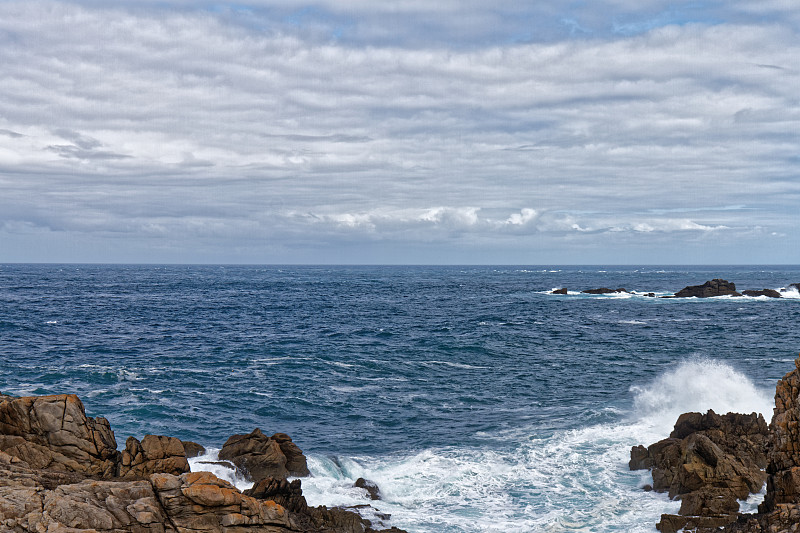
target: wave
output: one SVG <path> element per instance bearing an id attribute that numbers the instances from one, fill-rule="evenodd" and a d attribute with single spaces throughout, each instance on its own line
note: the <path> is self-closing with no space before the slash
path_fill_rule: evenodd
<path id="1" fill-rule="evenodd" d="M 538 436 L 535 427 L 482 447 L 466 445 L 423 450 L 404 456 L 376 457 L 338 457 L 309 454 L 309 466 L 313 477 L 303 479 L 303 490 L 310 505 L 347 506 L 369 504 L 392 516 L 391 523 L 412 532 L 476 532 L 481 531 L 512 532 L 623 531 L 637 533 L 652 533 L 661 513 L 676 513 L 680 504 L 661 494 L 641 491 L 641 486 L 653 482 L 648 471 L 628 471 L 629 449 L 636 444 L 649 444 L 666 437 L 680 414 L 688 411 L 759 412 L 768 417 L 772 407 L 769 395 L 729 365 L 713 360 L 685 360 L 652 382 L 632 388 L 633 410 L 621 414 L 617 421 Z M 377 482 L 385 499 L 372 503 L 364 491 L 352 485 L 359 476 Z M 748 501 L 748 508 L 758 504 L 758 494 Z"/>

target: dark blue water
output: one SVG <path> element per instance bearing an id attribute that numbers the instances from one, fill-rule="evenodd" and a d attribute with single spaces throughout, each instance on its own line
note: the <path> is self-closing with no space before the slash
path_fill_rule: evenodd
<path id="1" fill-rule="evenodd" d="M 426 451 L 472 450 L 476 453 L 517 453 L 521 444 L 621 421 L 632 413 L 637 388 L 653 382 L 686 361 L 707 360 L 722 362 L 768 394 L 777 379 L 790 370 L 799 346 L 800 299 L 749 298 L 696 300 L 546 294 L 556 286 L 576 291 L 600 286 L 666 294 L 717 276 L 736 282 L 738 288 L 781 288 L 800 281 L 800 267 L 397 267 L 1 265 L 0 270 L 0 392 L 15 394 L 77 393 L 90 414 L 107 416 L 121 443 L 129 435 L 166 434 L 218 446 L 230 435 L 261 427 L 265 432 L 286 431 L 309 455 L 374 458 L 411 457 Z M 511 522 L 506 528 L 523 531 L 533 522 Z M 468 530 L 456 520 L 440 530 Z"/>

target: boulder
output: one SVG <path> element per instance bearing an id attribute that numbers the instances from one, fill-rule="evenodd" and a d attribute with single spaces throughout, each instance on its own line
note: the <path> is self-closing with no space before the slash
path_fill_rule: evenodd
<path id="1" fill-rule="evenodd" d="M 743 290 L 742 295 L 751 297 L 766 296 L 772 298 L 782 298 L 781 294 L 777 291 L 772 289 L 764 289 L 760 290 Z"/>
<path id="2" fill-rule="evenodd" d="M 370 497 L 371 500 L 381 500 L 381 495 L 380 490 L 378 486 L 375 482 L 362 478 L 358 478 L 354 484 L 355 487 L 364 489 Z"/>
<path id="3" fill-rule="evenodd" d="M 131 479 L 147 477 L 155 473 L 168 473 L 176 475 L 189 472 L 190 468 L 187 460 L 183 443 L 178 439 L 173 437 L 146 435 L 141 442 L 133 437 L 129 437 L 126 442 L 126 448 L 122 453 L 118 477 Z"/>
<path id="4" fill-rule="evenodd" d="M 550 293 L 553 294 L 557 294 L 564 295 L 568 294 L 568 292 L 567 288 L 561 288 L 559 289 L 555 289 Z"/>
<path id="5" fill-rule="evenodd" d="M 86 416 L 83 404 L 76 395 L 53 395 L 49 396 L 15 398 L 4 396 L 0 402 L 0 450 L 23 460 L 35 469 L 44 469 L 65 472 L 74 472 L 90 476 L 111 477 L 116 475 L 119 454 L 115 438 L 108 421 L 103 417 L 92 418 Z"/>
<path id="6" fill-rule="evenodd" d="M 309 475 L 306 459 L 302 452 L 285 433 L 277 433 L 268 438 L 260 429 L 256 429 L 247 435 L 232 435 L 223 446 L 218 455 L 219 459 L 231 462 L 244 473 L 251 480 L 255 482 L 268 478 L 284 479 L 290 475 L 299 476 L 305 476 Z"/>
<path id="7" fill-rule="evenodd" d="M 736 290 L 734 283 L 723 279 L 715 279 L 707 281 L 702 285 L 688 286 L 675 293 L 675 297 L 679 298 L 692 297 L 703 298 L 727 295 L 736 296 L 742 296 Z"/>
<path id="8" fill-rule="evenodd" d="M 185 455 L 187 459 L 201 456 L 206 454 L 206 449 L 201 445 L 195 442 L 189 441 L 181 441 L 184 448 Z"/>
<path id="9" fill-rule="evenodd" d="M 301 482 L 298 478 L 290 482 L 285 479 L 277 479 L 269 477 L 259 481 L 250 489 L 244 491 L 244 494 L 261 500 L 270 500 L 284 507 L 291 512 L 296 513 L 306 513 L 308 510 L 308 506 L 301 489 Z"/>

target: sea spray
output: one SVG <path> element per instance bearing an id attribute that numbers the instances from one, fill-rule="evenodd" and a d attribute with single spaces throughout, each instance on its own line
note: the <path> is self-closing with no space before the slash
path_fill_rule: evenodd
<path id="1" fill-rule="evenodd" d="M 642 491 L 641 487 L 652 482 L 648 471 L 628 471 L 629 448 L 638 444 L 649 444 L 668 436 L 678 416 L 686 411 L 757 412 L 767 415 L 772 411 L 768 393 L 755 387 L 749 379 L 725 363 L 712 360 L 686 360 L 646 385 L 633 387 L 633 410 L 614 422 L 538 436 L 536 427 L 506 437 L 495 449 L 468 446 L 427 449 L 402 457 L 340 457 L 310 456 L 309 461 L 312 477 L 303 480 L 304 493 L 311 505 L 362 505 L 368 503 L 392 515 L 392 523 L 411 532 L 476 532 L 481 531 L 514 532 L 541 531 L 547 533 L 613 531 L 652 533 L 661 513 L 676 513 L 680 504 L 663 494 Z M 366 477 L 379 484 L 385 499 L 371 503 L 365 492 L 352 486 L 357 477 Z"/>

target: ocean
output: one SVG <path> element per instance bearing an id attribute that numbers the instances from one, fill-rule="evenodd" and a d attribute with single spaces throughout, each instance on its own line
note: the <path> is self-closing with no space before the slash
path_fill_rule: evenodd
<path id="1" fill-rule="evenodd" d="M 738 289 L 786 288 L 800 281 L 800 267 L 776 266 L 435 266 L 320 266 L 40 265 L 0 264 L 0 392 L 16 395 L 75 393 L 84 401 L 88 415 L 108 417 L 121 447 L 128 435 L 162 434 L 202 443 L 214 454 L 231 434 L 261 430 L 288 433 L 308 457 L 312 476 L 301 481 L 309 505 L 371 505 L 391 518 L 383 522 L 414 532 L 653 532 L 660 513 L 677 511 L 679 505 L 662 494 L 641 491 L 650 474 L 627 470 L 630 446 L 665 439 L 679 414 L 686 411 L 761 412 L 770 421 L 775 382 L 792 368 L 799 349 L 800 293 L 788 289 L 781 298 L 658 299 L 643 294 L 666 295 L 716 277 L 735 282 Z M 360 476 L 378 483 L 384 499 L 373 502 L 352 483 Z M 585 295 L 581 289 L 623 287 L 637 294 Z M 561 286 L 571 290 L 567 295 L 548 294 Z M 221 471 L 242 488 L 247 482 Z M 743 504 L 753 509 L 758 496 Z"/>

